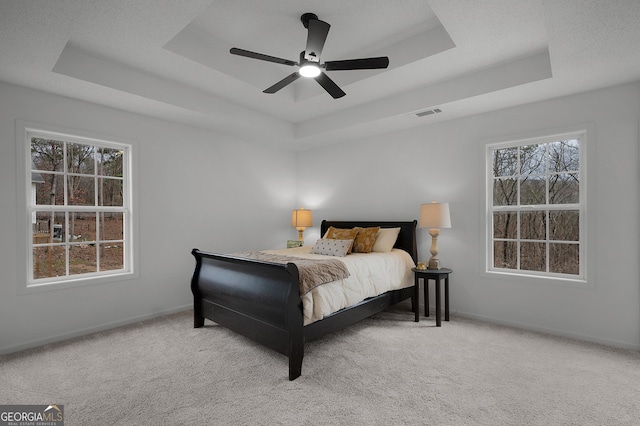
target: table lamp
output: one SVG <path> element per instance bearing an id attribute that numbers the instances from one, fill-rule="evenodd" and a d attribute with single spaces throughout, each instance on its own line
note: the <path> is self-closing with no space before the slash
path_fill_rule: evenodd
<path id="1" fill-rule="evenodd" d="M 298 239 L 303 242 L 303 233 L 307 226 L 308 227 L 313 226 L 312 219 L 312 211 L 302 208 L 292 211 L 291 226 L 296 228 L 299 234 Z"/>
<path id="2" fill-rule="evenodd" d="M 438 256 L 438 248 L 437 241 L 439 234 L 439 229 L 446 228 L 451 228 L 450 216 L 448 203 L 438 203 L 434 201 L 432 203 L 426 204 L 421 204 L 420 213 L 419 227 L 429 229 L 429 233 L 432 238 L 432 242 L 430 250 L 431 256 L 427 268 L 430 269 L 440 269 L 440 262 Z"/>

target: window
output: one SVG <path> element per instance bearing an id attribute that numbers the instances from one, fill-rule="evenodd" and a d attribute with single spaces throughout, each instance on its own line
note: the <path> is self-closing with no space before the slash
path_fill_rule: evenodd
<path id="1" fill-rule="evenodd" d="M 24 127 L 22 134 L 26 147 L 25 157 L 26 169 L 26 225 L 27 255 L 26 276 L 27 288 L 54 284 L 95 280 L 100 278 L 131 275 L 133 271 L 133 252 L 131 194 L 132 190 L 131 167 L 132 145 Z"/>
<path id="2" fill-rule="evenodd" d="M 487 149 L 488 179 L 487 203 L 489 207 L 488 230 L 488 270 L 542 276 L 554 276 L 573 279 L 584 279 L 584 246 L 585 176 L 583 156 L 584 146 L 584 132 L 533 140 L 489 145 Z"/>

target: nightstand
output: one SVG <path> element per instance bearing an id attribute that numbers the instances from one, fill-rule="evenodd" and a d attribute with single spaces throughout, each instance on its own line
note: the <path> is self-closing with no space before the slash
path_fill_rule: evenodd
<path id="1" fill-rule="evenodd" d="M 449 321 L 449 275 L 453 271 L 447 268 L 435 269 L 420 269 L 412 268 L 414 275 L 414 291 L 412 299 L 415 315 L 415 322 L 419 322 L 419 279 L 422 278 L 424 282 L 425 316 L 429 317 L 429 307 L 428 284 L 431 279 L 435 282 L 436 312 L 436 326 L 441 328 L 441 282 L 444 278 L 445 304 L 445 321 Z"/>

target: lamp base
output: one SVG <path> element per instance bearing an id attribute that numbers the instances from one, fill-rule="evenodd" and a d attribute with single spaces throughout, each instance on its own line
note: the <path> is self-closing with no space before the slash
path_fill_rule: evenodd
<path id="1" fill-rule="evenodd" d="M 298 236 L 298 240 L 302 241 L 304 245 L 303 233 L 306 228 L 307 227 L 298 227 L 296 228 L 297 230 L 299 235 Z"/>
<path id="2" fill-rule="evenodd" d="M 428 265 L 427 269 L 433 269 L 435 270 L 440 269 L 440 263 L 439 259 L 430 259 Z"/>
<path id="3" fill-rule="evenodd" d="M 439 233 L 439 229 L 429 229 L 429 233 L 432 238 L 432 242 L 430 250 L 431 256 L 429 260 L 428 266 L 427 268 L 432 270 L 436 269 L 440 269 L 440 262 L 438 256 L 438 242 L 437 244 Z"/>

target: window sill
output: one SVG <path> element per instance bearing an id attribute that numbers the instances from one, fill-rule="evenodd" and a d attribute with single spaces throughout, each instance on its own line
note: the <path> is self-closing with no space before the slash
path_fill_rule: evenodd
<path id="1" fill-rule="evenodd" d="M 96 285 L 136 279 L 140 276 L 134 272 L 124 271 L 120 273 L 114 273 L 90 276 L 85 275 L 81 277 L 65 279 L 64 281 L 52 281 L 27 284 L 19 289 L 19 294 L 29 294 L 80 287 L 92 285 Z"/>
<path id="2" fill-rule="evenodd" d="M 542 283 L 569 287 L 573 287 L 589 289 L 593 288 L 593 285 L 589 283 L 589 281 L 582 277 L 572 278 L 562 276 L 550 275 L 538 275 L 514 272 L 494 270 L 485 270 L 482 274 L 483 277 L 493 279 L 508 280 L 512 281 L 516 280 L 521 283 L 535 285 L 539 285 Z"/>

